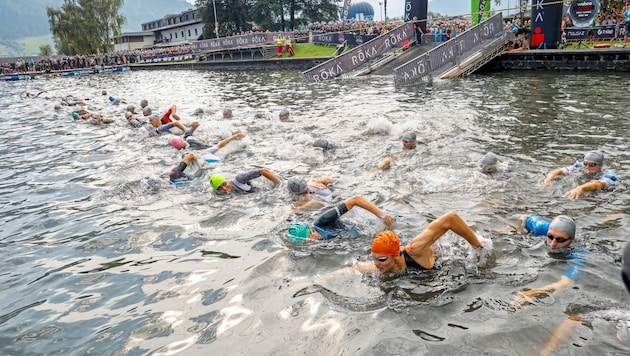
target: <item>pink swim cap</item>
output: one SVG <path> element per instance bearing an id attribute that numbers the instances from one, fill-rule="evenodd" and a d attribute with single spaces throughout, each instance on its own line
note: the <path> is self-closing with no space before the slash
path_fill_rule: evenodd
<path id="1" fill-rule="evenodd" d="M 187 146 L 186 142 L 182 139 L 178 137 L 172 137 L 170 140 L 170 144 L 175 148 L 178 150 L 180 150 L 186 147 Z"/>

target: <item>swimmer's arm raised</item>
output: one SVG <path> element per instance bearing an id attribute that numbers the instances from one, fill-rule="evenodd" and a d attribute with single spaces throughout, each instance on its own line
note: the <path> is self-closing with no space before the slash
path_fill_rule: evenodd
<path id="1" fill-rule="evenodd" d="M 263 176 L 271 181 L 276 185 L 280 184 L 281 182 L 281 180 L 275 173 L 268 169 L 264 168 L 260 170 L 262 176 Z"/>

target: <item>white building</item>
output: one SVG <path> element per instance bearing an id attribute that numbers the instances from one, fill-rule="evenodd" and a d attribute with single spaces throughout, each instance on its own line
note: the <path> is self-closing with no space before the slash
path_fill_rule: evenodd
<path id="1" fill-rule="evenodd" d="M 202 35 L 203 29 L 203 24 L 196 17 L 196 10 L 192 9 L 188 10 L 176 15 L 168 15 L 163 18 L 142 24 L 142 32 L 129 32 L 123 33 L 114 39 L 115 50 L 130 50 L 142 48 L 173 46 L 181 45 L 195 41 Z"/>

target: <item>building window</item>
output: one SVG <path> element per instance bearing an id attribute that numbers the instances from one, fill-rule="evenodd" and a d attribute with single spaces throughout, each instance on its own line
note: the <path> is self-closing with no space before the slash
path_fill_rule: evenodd
<path id="1" fill-rule="evenodd" d="M 175 37 L 177 40 L 178 36 L 177 32 L 175 32 L 175 33 Z"/>
<path id="2" fill-rule="evenodd" d="M 188 36 L 191 37 L 191 31 L 192 30 L 188 29 Z"/>
<path id="3" fill-rule="evenodd" d="M 173 37 L 173 34 L 172 33 L 168 34 L 170 35 L 170 39 L 174 38 Z"/>
<path id="4" fill-rule="evenodd" d="M 182 29 L 181 33 L 181 37 L 184 38 L 184 32 Z"/>
<path id="5" fill-rule="evenodd" d="M 198 36 L 198 29 L 196 28 L 194 29 L 195 35 L 196 36 Z"/>

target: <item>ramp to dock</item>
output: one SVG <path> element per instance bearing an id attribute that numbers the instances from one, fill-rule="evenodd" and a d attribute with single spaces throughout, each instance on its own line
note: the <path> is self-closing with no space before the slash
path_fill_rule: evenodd
<path id="1" fill-rule="evenodd" d="M 409 85 L 422 80 L 429 80 L 435 77 L 442 79 L 448 79 L 471 74 L 507 48 L 508 40 L 507 36 L 503 29 L 502 13 L 498 13 L 487 20 L 465 31 L 446 42 L 442 43 L 436 47 L 394 69 L 396 86 Z"/>

